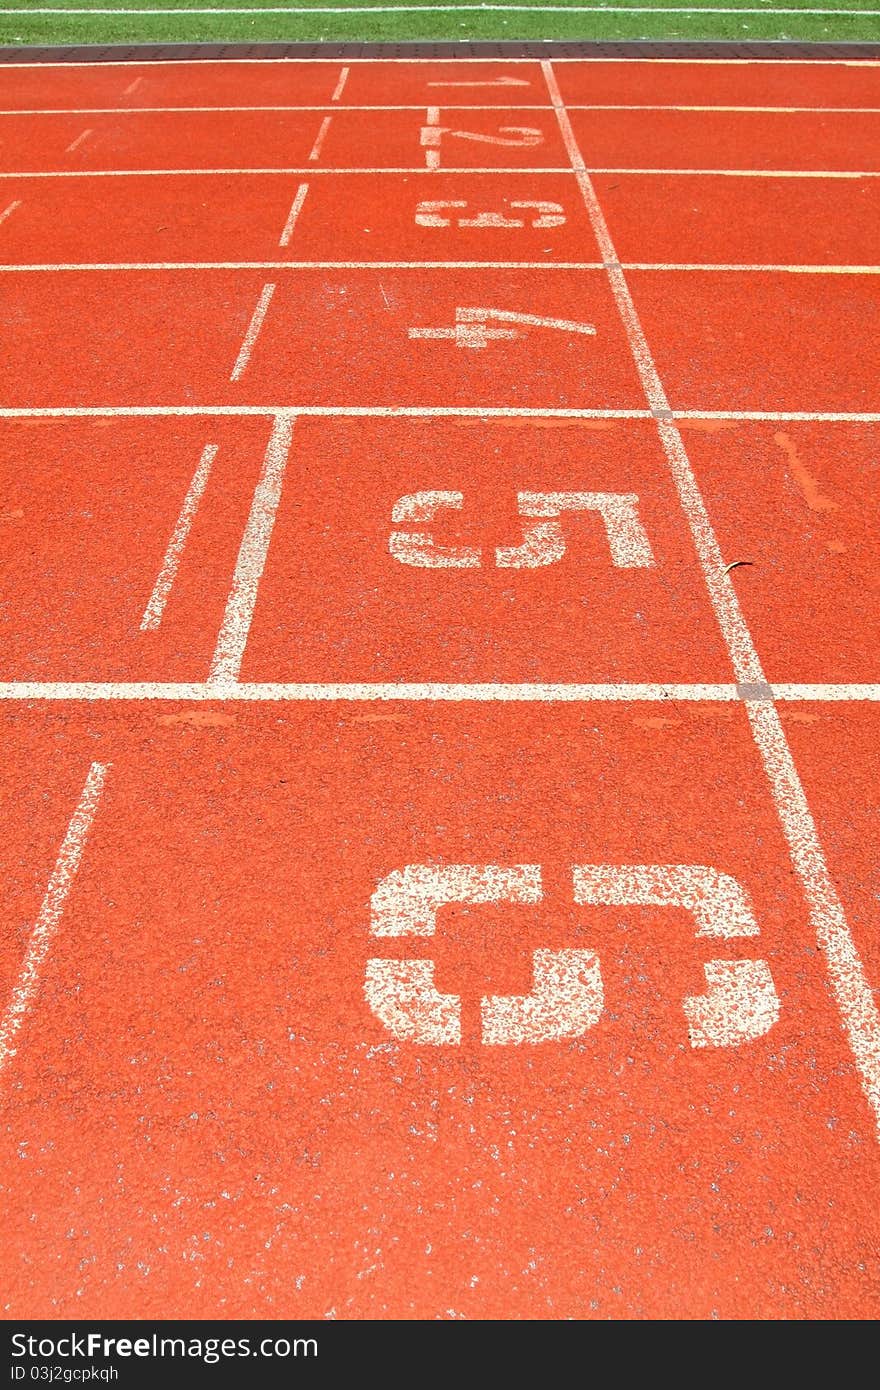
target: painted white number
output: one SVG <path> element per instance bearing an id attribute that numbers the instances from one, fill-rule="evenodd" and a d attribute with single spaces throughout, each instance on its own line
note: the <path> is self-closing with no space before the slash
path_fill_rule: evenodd
<path id="1" fill-rule="evenodd" d="M 581 905 L 652 906 L 684 909 L 694 917 L 697 938 L 731 939 L 758 935 L 758 927 L 743 888 L 733 877 L 703 865 L 577 865 L 572 867 L 575 902 Z M 537 950 L 533 954 L 533 989 L 525 996 L 485 996 L 481 1001 L 482 1042 L 491 1046 L 542 1042 L 579 1037 L 599 1022 L 605 1002 L 598 955 L 589 949 Z M 540 904 L 543 894 L 540 865 L 459 865 L 448 866 L 409 865 L 381 880 L 371 899 L 371 934 L 376 937 L 433 936 L 440 908 L 449 903 Z M 764 1036 L 779 1018 L 779 1001 L 767 961 L 715 959 L 704 963 L 707 993 L 682 1000 L 691 1047 L 736 1046 Z M 372 957 L 366 966 L 365 997 L 372 1011 L 398 1040 L 435 1045 L 461 1043 L 461 997 L 436 990 L 433 960 Z"/>
<path id="2" fill-rule="evenodd" d="M 559 516 L 565 512 L 598 511 L 603 522 L 613 565 L 622 568 L 649 567 L 654 564 L 653 552 L 637 512 L 639 497 L 635 494 L 589 493 L 518 493 L 518 509 L 523 518 L 548 518 L 523 526 L 523 541 L 517 546 L 495 548 L 495 563 L 498 568 L 535 568 L 548 566 L 562 559 L 566 551 L 566 541 Z M 402 564 L 426 568 L 479 568 L 483 562 L 480 548 L 437 545 L 430 531 L 392 531 L 389 537 L 389 552 Z M 391 519 L 397 523 L 430 521 L 442 509 L 462 510 L 464 496 L 459 491 L 425 491 L 402 497 L 393 506 Z"/>
<path id="3" fill-rule="evenodd" d="M 426 200 L 418 203 L 415 214 L 415 222 L 418 226 L 434 228 L 447 228 L 454 224 L 461 228 L 508 228 L 519 229 L 528 226 L 537 229 L 547 229 L 564 225 L 566 220 L 562 205 L 554 202 L 539 200 L 505 200 L 506 206 L 512 211 L 520 211 L 534 214 L 526 218 L 506 215 L 499 211 L 481 211 L 470 217 L 463 216 L 449 217 L 446 212 L 455 209 L 467 209 L 469 205 L 466 200 Z"/>
<path id="4" fill-rule="evenodd" d="M 523 328 L 535 327 L 553 329 L 574 334 L 594 336 L 596 332 L 594 325 L 560 319 L 544 317 L 513 311 L 482 307 L 458 307 L 455 312 L 455 325 L 451 327 L 410 327 L 407 334 L 411 340 L 450 339 L 460 348 L 485 349 L 490 341 L 523 337 Z M 506 328 L 489 327 L 490 321 L 517 326 Z"/>
<path id="5" fill-rule="evenodd" d="M 443 137 L 499 146 L 518 148 L 530 148 L 542 144 L 544 140 L 543 132 L 538 128 L 513 126 L 501 126 L 497 135 L 457 130 L 441 126 L 440 107 L 427 107 L 426 123 L 421 129 L 420 142 L 425 151 L 427 169 L 438 169 L 440 165 L 440 150 Z"/>

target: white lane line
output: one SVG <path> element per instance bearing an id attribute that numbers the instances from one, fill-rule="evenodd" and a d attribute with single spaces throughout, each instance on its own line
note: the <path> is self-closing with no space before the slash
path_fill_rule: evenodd
<path id="1" fill-rule="evenodd" d="M 0 701 L 204 701 L 213 700 L 317 702 L 349 701 L 558 702 L 620 702 L 625 703 L 703 701 L 732 702 L 743 699 L 742 693 L 734 683 L 699 684 L 597 683 L 497 683 L 389 682 L 237 683 L 221 689 L 209 682 L 23 682 L 0 682 Z M 781 684 L 768 687 L 771 699 L 781 702 L 842 703 L 880 702 L 880 684 Z"/>
<path id="2" fill-rule="evenodd" d="M 66 153 L 70 153 L 75 151 L 92 133 L 92 129 L 89 128 L 85 130 L 66 147 Z"/>
<path id="3" fill-rule="evenodd" d="M 260 405 L 176 406 L 0 407 L 0 418 L 132 418 L 205 416 L 231 417 L 246 416 L 273 417 L 280 414 L 298 416 L 360 418 L 454 418 L 463 417 L 480 419 L 505 418 L 537 419 L 546 418 L 589 419 L 634 419 L 651 418 L 651 412 L 643 409 L 530 407 L 436 406 L 299 406 L 289 403 Z M 869 417 L 834 417 L 839 418 L 880 419 L 880 415 Z M 797 418 L 783 415 L 774 418 Z"/>
<path id="4" fill-rule="evenodd" d="M 737 68 L 759 65 L 762 69 L 806 67 L 813 70 L 825 67 L 866 69 L 880 66 L 880 60 L 831 58 L 822 59 L 712 58 L 695 57 L 679 58 L 652 58 L 597 56 L 574 57 L 558 60 L 564 67 L 584 63 L 627 64 L 651 64 L 656 70 L 668 66 L 720 66 Z M 37 69 L 42 71 L 60 68 L 66 70 L 82 68 L 97 69 L 120 67 L 191 67 L 197 71 L 210 66 L 237 66 L 264 67 L 268 64 L 290 65 L 331 63 L 338 66 L 339 58 L 313 57 L 267 57 L 256 60 L 245 56 L 240 58 L 168 59 L 142 59 L 24 62 L 6 63 L 4 69 Z M 536 59 L 502 56 L 488 60 L 484 57 L 461 56 L 456 58 L 456 64 L 501 64 L 507 66 L 536 66 Z M 437 64 L 437 57 L 382 57 L 383 64 Z M 349 57 L 349 63 L 375 64 L 376 58 Z"/>
<path id="5" fill-rule="evenodd" d="M 16 16 L 20 18 L 23 14 L 41 16 L 113 17 L 156 16 L 172 19 L 178 16 L 202 16 L 227 17 L 231 15 L 259 16 L 264 15 L 295 16 L 299 17 L 344 15 L 443 13 L 609 14 L 747 15 L 878 17 L 880 10 L 839 8 L 749 8 L 745 7 L 600 5 L 538 5 L 499 3 L 455 4 L 336 6 L 309 7 L 295 6 L 176 7 L 172 10 L 158 6 L 147 8 L 114 7 L 110 8 L 30 7 L 26 11 L 21 8 L 0 8 L 0 15 Z"/>
<path id="6" fill-rule="evenodd" d="M 338 102 L 342 95 L 347 81 L 350 74 L 350 66 L 342 66 L 338 81 L 331 97 L 331 102 Z"/>
<path id="7" fill-rule="evenodd" d="M 289 245 L 295 225 L 302 208 L 309 189 L 309 183 L 301 183 L 298 188 L 293 200 L 286 222 L 279 241 L 281 248 Z"/>
<path id="8" fill-rule="evenodd" d="M 204 449 L 188 489 L 168 545 L 159 574 L 140 623 L 140 631 L 156 630 L 159 626 L 200 501 L 205 489 L 214 459 L 218 451 L 218 445 L 207 445 Z"/>
<path id="9" fill-rule="evenodd" d="M 17 208 L 21 206 L 21 200 L 15 199 L 0 213 L 0 224 L 7 220 Z"/>
<path id="10" fill-rule="evenodd" d="M 144 80 L 143 76 L 138 76 L 124 89 L 123 94 L 125 96 L 133 95 L 137 88 L 142 84 Z"/>
<path id="11" fill-rule="evenodd" d="M 0 110 L 0 117 L 19 117 L 104 114 L 121 115 L 206 113 L 214 114 L 260 112 L 264 113 L 329 111 L 332 107 L 324 104 L 260 104 L 238 105 L 138 106 L 98 108 L 81 107 L 69 108 L 12 108 Z M 866 115 L 880 114 L 880 107 L 829 107 L 726 105 L 698 105 L 610 103 L 567 103 L 568 111 L 658 111 L 724 113 L 803 114 L 823 116 L 831 114 Z M 531 112 L 550 110 L 549 104 L 535 102 L 521 103 L 489 104 L 444 102 L 443 110 L 504 112 L 509 111 Z M 346 104 L 345 112 L 376 112 L 421 111 L 426 107 L 424 102 L 407 104 Z"/>
<path id="12" fill-rule="evenodd" d="M 259 587 L 270 543 L 291 445 L 294 422 L 292 415 L 284 414 L 277 417 L 273 426 L 240 548 L 227 605 L 210 669 L 208 683 L 216 691 L 223 691 L 237 681 L 251 625 Z"/>
<path id="13" fill-rule="evenodd" d="M 246 416 L 273 417 L 279 414 L 297 416 L 355 418 L 400 418 L 553 419 L 592 419 L 621 420 L 654 418 L 651 410 L 636 408 L 573 408 L 549 406 L 525 407 L 451 406 L 395 406 L 303 405 L 287 402 L 261 405 L 180 405 L 0 407 L 0 418 L 72 418 L 233 417 Z M 834 423 L 880 423 L 880 412 L 749 411 L 686 410 L 670 412 L 675 420 L 792 421 Z"/>
<path id="14" fill-rule="evenodd" d="M 316 139 L 308 157 L 310 161 L 317 161 L 320 157 L 324 142 L 332 120 L 332 116 L 326 116 L 322 121 Z"/>
<path id="15" fill-rule="evenodd" d="M 254 345 L 258 336 L 275 290 L 275 283 L 267 283 L 263 288 L 249 324 L 230 377 L 230 381 L 238 381 L 248 365 Z"/>
<path id="16" fill-rule="evenodd" d="M 848 701 L 880 701 L 880 683 L 835 683 L 815 684 L 793 683 L 773 683 L 772 688 L 774 698 L 781 701 L 808 701 L 825 702 Z"/>
<path id="17" fill-rule="evenodd" d="M 273 167 L 195 168 L 97 169 L 80 170 L 62 169 L 34 171 L 22 170 L 0 171 L 0 179 L 37 179 L 162 177 L 323 175 L 329 177 L 356 175 L 433 175 L 437 171 L 423 166 L 331 167 L 293 166 Z M 880 170 L 849 170 L 692 168 L 595 166 L 590 170 L 593 175 L 693 177 L 713 177 L 787 179 L 855 180 L 880 178 Z M 567 166 L 443 166 L 443 175 L 550 175 L 571 176 L 572 170 Z"/>
<path id="18" fill-rule="evenodd" d="M 479 683 L 397 682 L 235 683 L 227 687 L 207 681 L 198 683 L 126 682 L 15 682 L 0 684 L 0 700 L 184 700 L 299 701 L 310 702 L 359 701 L 572 702 L 736 701 L 739 697 L 735 684 L 643 684 L 637 683 L 591 684 L 492 682 Z"/>
<path id="19" fill-rule="evenodd" d="M 0 274 L 17 273 L 122 272 L 147 271 L 151 272 L 255 269 L 288 270 L 367 269 L 423 270 L 428 269 L 578 270 L 599 271 L 606 269 L 605 262 L 549 261 L 473 261 L 429 260 L 387 261 L 366 260 L 332 261 L 249 261 L 106 262 L 48 263 L 5 263 L 0 266 Z M 673 263 L 623 262 L 620 267 L 626 271 L 831 275 L 880 275 L 880 265 L 868 264 L 708 263 Z M 301 183 L 278 245 L 287 246 L 309 185 Z"/>
<path id="20" fill-rule="evenodd" d="M 109 765 L 93 762 L 77 806 L 69 823 L 28 944 L 23 964 L 9 1002 L 0 1022 L 0 1071 L 16 1054 L 16 1039 L 26 1015 L 39 989 L 41 972 L 57 929 L 69 893 L 77 872 L 100 798 Z"/>
<path id="21" fill-rule="evenodd" d="M 334 178 L 339 174 L 433 174 L 422 164 L 396 165 L 392 167 L 365 168 L 363 164 L 358 168 L 318 168 L 308 164 L 281 168 L 274 164 L 269 168 L 234 168 L 227 170 L 99 170 L 0 170 L 0 178 L 199 178 L 204 176 L 228 178 L 240 174 L 288 175 L 293 174 L 320 174 Z M 571 170 L 564 165 L 552 165 L 546 168 L 528 167 L 518 164 L 495 164 L 482 167 L 457 168 L 452 165 L 443 169 L 443 174 L 563 174 L 571 175 Z M 880 174 L 846 174 L 846 178 L 880 178 Z M 639 170 L 603 170 L 602 172 L 628 174 Z M 684 170 L 685 174 L 702 174 L 703 170 Z M 821 174 L 818 178 L 838 178 L 837 174 L 831 175 Z M 3 64 L 4 70 L 11 64 Z"/>
<path id="22" fill-rule="evenodd" d="M 816 939 L 825 956 L 830 982 L 880 1138 L 880 1017 L 822 852 L 814 822 L 775 705 L 766 701 L 749 701 L 746 709 L 794 866 L 800 878 Z M 667 413 L 669 418 L 657 420 L 657 428 L 692 536 L 719 626 L 727 646 L 739 684 L 766 686 L 764 674 L 688 457 L 682 436 L 674 421 L 622 269 L 609 265 L 608 277 L 646 397 L 653 410 Z M 551 62 L 541 63 L 559 126 L 604 260 L 614 263 L 618 258 L 568 116 Z"/>

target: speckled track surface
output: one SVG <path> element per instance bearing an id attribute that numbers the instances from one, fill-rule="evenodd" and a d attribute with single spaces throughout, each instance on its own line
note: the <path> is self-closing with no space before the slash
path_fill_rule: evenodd
<path id="1" fill-rule="evenodd" d="M 880 1029 L 873 990 L 878 980 L 878 285 L 880 277 L 880 66 L 876 62 L 494 57 L 385 61 L 324 59 L 18 63 L 0 74 L 0 473 L 3 785 L 0 1081 L 6 1317 L 671 1318 L 866 1318 L 878 1315 Z"/>

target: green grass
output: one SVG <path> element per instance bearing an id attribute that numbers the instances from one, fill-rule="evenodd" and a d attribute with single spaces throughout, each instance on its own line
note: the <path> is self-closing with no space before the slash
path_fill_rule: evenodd
<path id="1" fill-rule="evenodd" d="M 529 13 L 463 11 L 431 13 L 428 4 L 420 13 L 280 14 L 248 15 L 237 11 L 274 0 L 0 0 L 0 8 L 16 12 L 0 14 L 0 44 L 150 42 L 388 41 L 498 39 L 620 40 L 625 39 L 859 41 L 880 42 L 880 18 L 875 14 L 842 15 L 776 14 L 772 4 L 762 4 L 760 14 L 710 15 L 698 4 L 687 14 L 641 13 Z M 825 6 L 867 11 L 880 8 L 880 0 L 779 0 L 780 8 L 805 10 Z M 90 9 L 154 9 L 155 14 L 35 14 L 48 5 L 57 10 Z M 758 8 L 759 0 L 709 0 L 714 4 L 741 10 Z M 296 7 L 313 9 L 340 4 L 340 0 L 295 0 Z M 200 5 L 225 11 L 221 14 L 199 15 L 184 12 Z"/>

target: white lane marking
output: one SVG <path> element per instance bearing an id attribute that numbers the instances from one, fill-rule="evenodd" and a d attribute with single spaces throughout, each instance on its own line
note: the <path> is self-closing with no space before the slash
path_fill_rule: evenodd
<path id="1" fill-rule="evenodd" d="M 741 696 L 735 684 L 671 684 L 461 683 L 241 683 L 219 692 L 208 683 L 118 682 L 31 682 L 0 682 L 0 701 L 122 701 L 157 700 L 186 702 L 211 700 L 331 702 L 335 701 L 540 702 L 557 703 L 602 702 L 669 702 L 684 701 L 735 702 Z M 803 684 L 781 683 L 767 687 L 773 699 L 779 702 L 880 702 L 880 684 Z"/>
<path id="2" fill-rule="evenodd" d="M 70 153 L 75 151 L 92 133 L 92 129 L 89 128 L 85 130 L 66 147 L 66 153 Z"/>
<path id="3" fill-rule="evenodd" d="M 331 97 L 331 102 L 338 102 L 342 95 L 347 81 L 350 74 L 350 66 L 342 66 L 338 81 Z"/>
<path id="4" fill-rule="evenodd" d="M 0 110 L 0 117 L 30 117 L 34 116 L 107 114 L 118 115 L 206 113 L 289 112 L 315 112 L 332 110 L 328 103 L 318 104 L 280 104 L 153 106 L 91 108 L 87 107 L 61 108 L 11 108 Z M 567 103 L 568 111 L 653 111 L 780 114 L 804 114 L 824 116 L 831 114 L 866 115 L 880 114 L 880 107 L 705 105 L 606 103 Z M 490 112 L 550 110 L 549 104 L 533 103 L 455 103 L 443 101 L 443 111 L 485 111 Z M 426 108 L 422 102 L 406 104 L 346 104 L 345 112 L 375 112 L 420 111 Z M 488 85 L 474 83 L 462 85 Z"/>
<path id="5" fill-rule="evenodd" d="M 880 1138 L 880 1017 L 825 861 L 809 807 L 775 705 L 765 701 L 748 701 L 747 707 L 752 730 L 766 772 L 794 867 L 800 877 L 817 943 L 824 952 L 831 986 Z M 672 418 L 657 420 L 657 428 L 691 532 L 715 613 L 739 682 L 761 684 L 765 678 L 701 494 L 680 433 Z M 568 116 L 551 62 L 541 63 L 559 126 L 604 260 L 614 263 L 618 258 Z M 623 272 L 608 265 L 609 280 L 647 399 L 655 411 L 670 409 Z"/>
<path id="6" fill-rule="evenodd" d="M 271 682 L 231 684 L 220 689 L 212 683 L 124 682 L 0 682 L 0 701 L 108 701 L 121 700 L 206 701 L 210 700 L 336 702 L 406 701 L 411 702 L 617 702 L 736 701 L 739 697 L 735 684 L 647 684 L 426 683 L 287 683 Z"/>
<path id="7" fill-rule="evenodd" d="M 258 336 L 275 290 L 274 282 L 264 285 L 249 324 L 230 377 L 230 381 L 238 381 L 248 365 L 254 345 Z"/>
<path id="8" fill-rule="evenodd" d="M 322 121 L 316 139 L 308 157 L 310 161 L 316 161 L 319 159 L 329 127 L 333 118 L 332 116 L 326 116 Z"/>
<path id="9" fill-rule="evenodd" d="M 17 199 L 11 202 L 0 214 L 0 224 L 7 220 L 17 208 L 21 206 L 21 200 Z"/>
<path id="10" fill-rule="evenodd" d="M 285 413 L 294 416 L 355 418 L 474 418 L 483 420 L 498 419 L 596 419 L 621 420 L 654 418 L 650 410 L 635 408 L 604 408 L 445 406 L 396 406 L 302 405 L 286 402 L 261 405 L 175 405 L 0 407 L 0 418 L 80 418 L 227 417 L 249 416 L 270 417 Z M 832 423 L 880 423 L 880 412 L 737 411 L 691 410 L 670 412 L 675 420 L 794 421 Z"/>
<path id="11" fill-rule="evenodd" d="M 335 261 L 259 261 L 104 262 L 50 263 L 5 263 L 0 266 L 0 273 L 59 273 L 148 271 L 268 269 L 274 270 L 375 269 L 417 270 L 434 269 L 474 269 L 605 270 L 605 262 L 539 261 L 495 261 L 485 260 L 463 261 L 385 261 L 367 260 Z M 864 264 L 676 263 L 623 262 L 620 267 L 626 271 L 839 275 L 880 275 L 880 265 Z M 301 184 L 279 244 L 286 247 L 309 185 Z M 542 326 L 565 327 L 564 320 L 540 320 Z M 499 319 L 501 311 L 458 310 L 466 315 L 484 311 Z M 512 322 L 535 322 L 534 316 L 517 315 Z M 21 205 L 18 200 L 7 210 Z M 441 336 L 455 336 L 447 331 Z"/>
<path id="12" fill-rule="evenodd" d="M 292 439 L 294 417 L 281 413 L 274 422 L 241 544 L 226 608 L 210 670 L 208 682 L 216 694 L 218 689 L 223 692 L 237 681 L 249 633 L 280 497 Z"/>
<path id="13" fill-rule="evenodd" d="M 450 407 L 390 406 L 298 406 L 288 402 L 271 405 L 167 406 L 32 407 L 28 408 L 0 407 L 0 418 L 139 418 L 189 416 L 248 416 L 271 417 L 281 414 L 323 417 L 370 418 L 456 418 L 460 417 L 482 419 L 502 418 L 631 419 L 651 418 L 651 412 L 643 409 L 454 406 Z M 880 419 L 879 416 L 838 417 L 846 419 Z M 798 418 L 784 415 L 773 415 L 773 419 Z"/>
<path id="14" fill-rule="evenodd" d="M 15 1040 L 27 1013 L 39 989 L 42 969 L 58 926 L 69 893 L 77 872 L 100 798 L 109 766 L 93 761 L 78 803 L 67 829 L 28 944 L 23 964 L 9 1002 L 0 1022 L 0 1071 L 16 1054 Z"/>
<path id="15" fill-rule="evenodd" d="M 746 707 L 754 735 L 771 783 L 780 819 L 789 847 L 792 861 L 803 885 L 819 946 L 825 956 L 831 984 L 869 1103 L 880 1118 L 880 1015 L 821 847 L 815 823 L 776 708 L 768 703 L 748 702 Z"/>
<path id="16" fill-rule="evenodd" d="M 295 225 L 302 208 L 309 189 L 309 183 L 301 183 L 298 188 L 293 200 L 286 222 L 279 241 L 281 248 L 289 245 Z"/>
<path id="17" fill-rule="evenodd" d="M 140 631 L 158 629 L 200 501 L 205 489 L 213 462 L 218 450 L 218 445 L 208 444 L 204 449 L 188 489 L 165 554 L 159 574 L 140 623 Z"/>
<path id="18" fill-rule="evenodd" d="M 142 84 L 144 80 L 143 76 L 138 76 L 123 90 L 123 95 L 128 96 L 133 95 L 137 88 Z"/>
<path id="19" fill-rule="evenodd" d="M 495 79 L 471 80 L 460 81 L 454 80 L 434 80 L 427 83 L 429 87 L 463 88 L 511 86 L 531 86 L 530 81 L 526 79 L 504 76 Z"/>
<path id="20" fill-rule="evenodd" d="M 331 177 L 355 175 L 430 175 L 437 172 L 424 166 L 320 167 L 307 166 L 278 167 L 97 169 L 14 170 L 0 171 L 0 179 L 38 179 L 140 177 L 262 176 L 319 175 Z M 691 167 L 685 168 L 620 166 L 593 166 L 592 175 L 713 177 L 845 180 L 880 179 L 880 170 L 744 169 Z M 572 168 L 564 166 L 443 166 L 445 175 L 548 175 L 571 176 Z"/>

